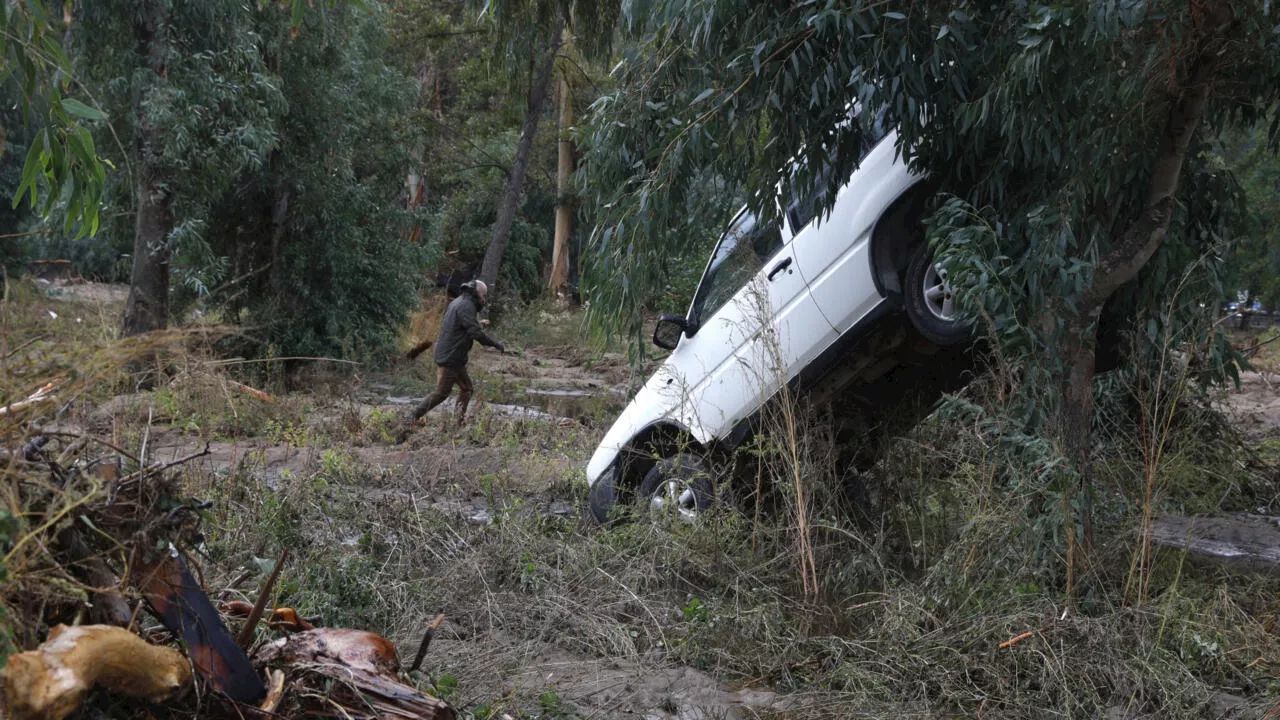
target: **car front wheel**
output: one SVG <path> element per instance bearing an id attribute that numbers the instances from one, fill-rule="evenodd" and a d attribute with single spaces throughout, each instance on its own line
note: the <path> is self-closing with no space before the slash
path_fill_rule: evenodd
<path id="1" fill-rule="evenodd" d="M 973 333 L 972 326 L 960 317 L 954 289 L 949 281 L 947 270 L 935 262 L 928 247 L 922 245 L 913 254 L 908 266 L 905 281 L 905 301 L 907 314 L 915 328 L 929 341 L 941 346 L 953 345 L 969 340 Z"/>
<path id="2" fill-rule="evenodd" d="M 638 494 L 638 502 L 652 515 L 673 516 L 692 523 L 713 506 L 715 497 L 713 482 L 705 460 L 695 455 L 682 453 L 659 461 L 645 475 Z"/>

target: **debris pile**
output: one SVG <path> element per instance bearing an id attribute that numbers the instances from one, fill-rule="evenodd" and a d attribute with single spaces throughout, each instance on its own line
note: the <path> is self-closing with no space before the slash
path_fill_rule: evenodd
<path id="1" fill-rule="evenodd" d="M 102 392 L 104 370 L 125 367 L 119 354 L 104 353 L 87 362 L 34 340 L 24 346 L 1 334 L 10 364 L 0 370 L 0 464 L 5 476 L 0 486 L 0 717 L 22 720 L 62 720 L 89 703 L 107 717 L 187 715 L 234 718 L 325 717 L 454 720 L 450 706 L 403 681 L 395 645 L 375 633 L 318 626 L 291 608 L 269 608 L 274 584 L 287 560 L 286 552 L 259 588 L 257 602 L 213 603 L 198 553 L 203 541 L 201 525 L 209 505 L 184 497 L 178 480 L 182 465 L 207 453 L 209 448 L 166 463 L 148 462 L 146 427 L 136 455 L 110 440 L 65 423 L 66 408 Z"/>

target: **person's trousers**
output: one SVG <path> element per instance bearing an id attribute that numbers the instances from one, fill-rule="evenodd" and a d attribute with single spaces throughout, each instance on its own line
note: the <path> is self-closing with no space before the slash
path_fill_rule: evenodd
<path id="1" fill-rule="evenodd" d="M 473 385 L 465 366 L 455 367 L 437 366 L 437 381 L 435 390 L 416 407 L 412 417 L 417 420 L 448 398 L 455 384 L 459 387 L 457 403 L 457 420 L 460 425 L 464 421 L 469 402 L 473 393 Z"/>

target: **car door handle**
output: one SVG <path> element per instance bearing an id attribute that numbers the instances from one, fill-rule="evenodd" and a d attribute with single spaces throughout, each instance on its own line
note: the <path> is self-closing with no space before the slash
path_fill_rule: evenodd
<path id="1" fill-rule="evenodd" d="M 767 276 L 768 281 L 772 281 L 776 275 L 785 270 L 792 264 L 792 258 L 788 257 L 777 264 L 771 269 Z"/>

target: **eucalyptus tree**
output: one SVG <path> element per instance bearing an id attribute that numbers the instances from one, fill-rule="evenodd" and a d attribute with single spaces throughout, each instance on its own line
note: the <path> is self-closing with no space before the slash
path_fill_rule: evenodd
<path id="1" fill-rule="evenodd" d="M 0 82 L 11 88 L 5 99 L 17 98 L 17 113 L 6 108 L 3 119 L 5 140 L 21 138 L 26 142 L 25 157 L 11 190 L 13 208 L 28 198 L 30 207 L 47 216 L 59 202 L 63 206 L 64 230 L 80 235 L 96 233 L 99 223 L 99 210 L 106 179 L 105 168 L 97 156 L 91 127 L 105 117 L 85 92 L 84 85 L 76 83 L 72 63 L 63 46 L 70 23 L 60 4 L 38 0 L 13 0 L 0 8 Z"/>
<path id="2" fill-rule="evenodd" d="M 428 257 L 405 234 L 415 216 L 401 204 L 401 185 L 423 133 L 413 127 L 412 114 L 416 91 L 413 79 L 391 66 L 383 9 L 337 3 L 304 8 L 297 24 L 288 23 L 285 9 L 269 4 L 262 7 L 257 20 L 259 43 L 267 64 L 276 76 L 284 102 L 271 121 L 278 140 L 266 161 L 244 171 L 212 207 L 217 221 L 204 233 L 214 255 L 226 260 L 225 279 L 205 302 L 250 327 L 259 353 L 270 350 L 288 355 L 366 354 L 389 345 L 416 296 L 417 281 Z"/>
<path id="3" fill-rule="evenodd" d="M 493 13 L 498 31 L 497 40 L 503 45 L 507 62 L 516 67 L 525 66 L 531 71 L 527 97 L 527 107 L 518 145 L 506 178 L 495 221 L 491 240 L 485 254 L 480 276 L 487 284 L 495 285 L 519 204 L 522 188 L 532 152 L 534 138 L 550 94 L 556 60 L 564 43 L 566 30 L 573 33 L 576 47 L 588 55 L 598 54 L 609 47 L 619 7 L 617 0 L 485 0 L 484 13 Z"/>
<path id="4" fill-rule="evenodd" d="M 134 234 L 131 283 L 122 327 L 126 336 L 165 327 L 168 323 L 171 265 L 177 252 L 190 268 L 215 263 L 203 238 L 210 205 L 225 192 L 240 173 L 262 165 L 277 141 L 272 115 L 282 107 L 279 83 L 265 65 L 254 24 L 254 5 L 236 0 L 95 0 L 75 4 L 75 23 L 82 31 L 72 33 L 79 75 L 96 88 L 111 118 L 112 133 L 125 141 L 116 149 L 101 147 L 127 174 L 120 180 L 129 188 L 122 196 L 133 208 L 118 230 Z"/>
<path id="5" fill-rule="evenodd" d="M 584 173 L 597 211 L 589 288 L 595 320 L 639 327 L 639 304 L 663 282 L 655 268 L 676 251 L 680 229 L 697 222 L 684 202 L 709 167 L 752 191 L 752 204 L 763 214 L 774 214 L 773 189 L 826 190 L 828 203 L 858 160 L 863 123 L 845 121 L 852 107 L 869 116 L 882 112 L 897 132 L 898 149 L 913 168 L 929 175 L 936 211 L 921 219 L 964 292 L 969 312 L 985 319 L 1009 351 L 1026 358 L 1027 420 L 1056 433 L 1077 476 L 1087 479 L 1097 323 L 1105 306 L 1123 317 L 1154 308 L 1216 242 L 1229 238 L 1241 202 L 1230 174 L 1206 165 L 1204 142 L 1224 129 L 1270 119 L 1272 141 L 1280 89 L 1280 9 L 1271 3 L 1206 0 L 1102 0 L 1070 3 L 883 0 L 765 3 L 748 0 L 639 0 L 627 6 L 622 23 L 631 50 L 616 71 L 621 89 L 596 103 Z M 1177 325 L 1197 303 L 1187 302 L 1151 321 Z"/>

